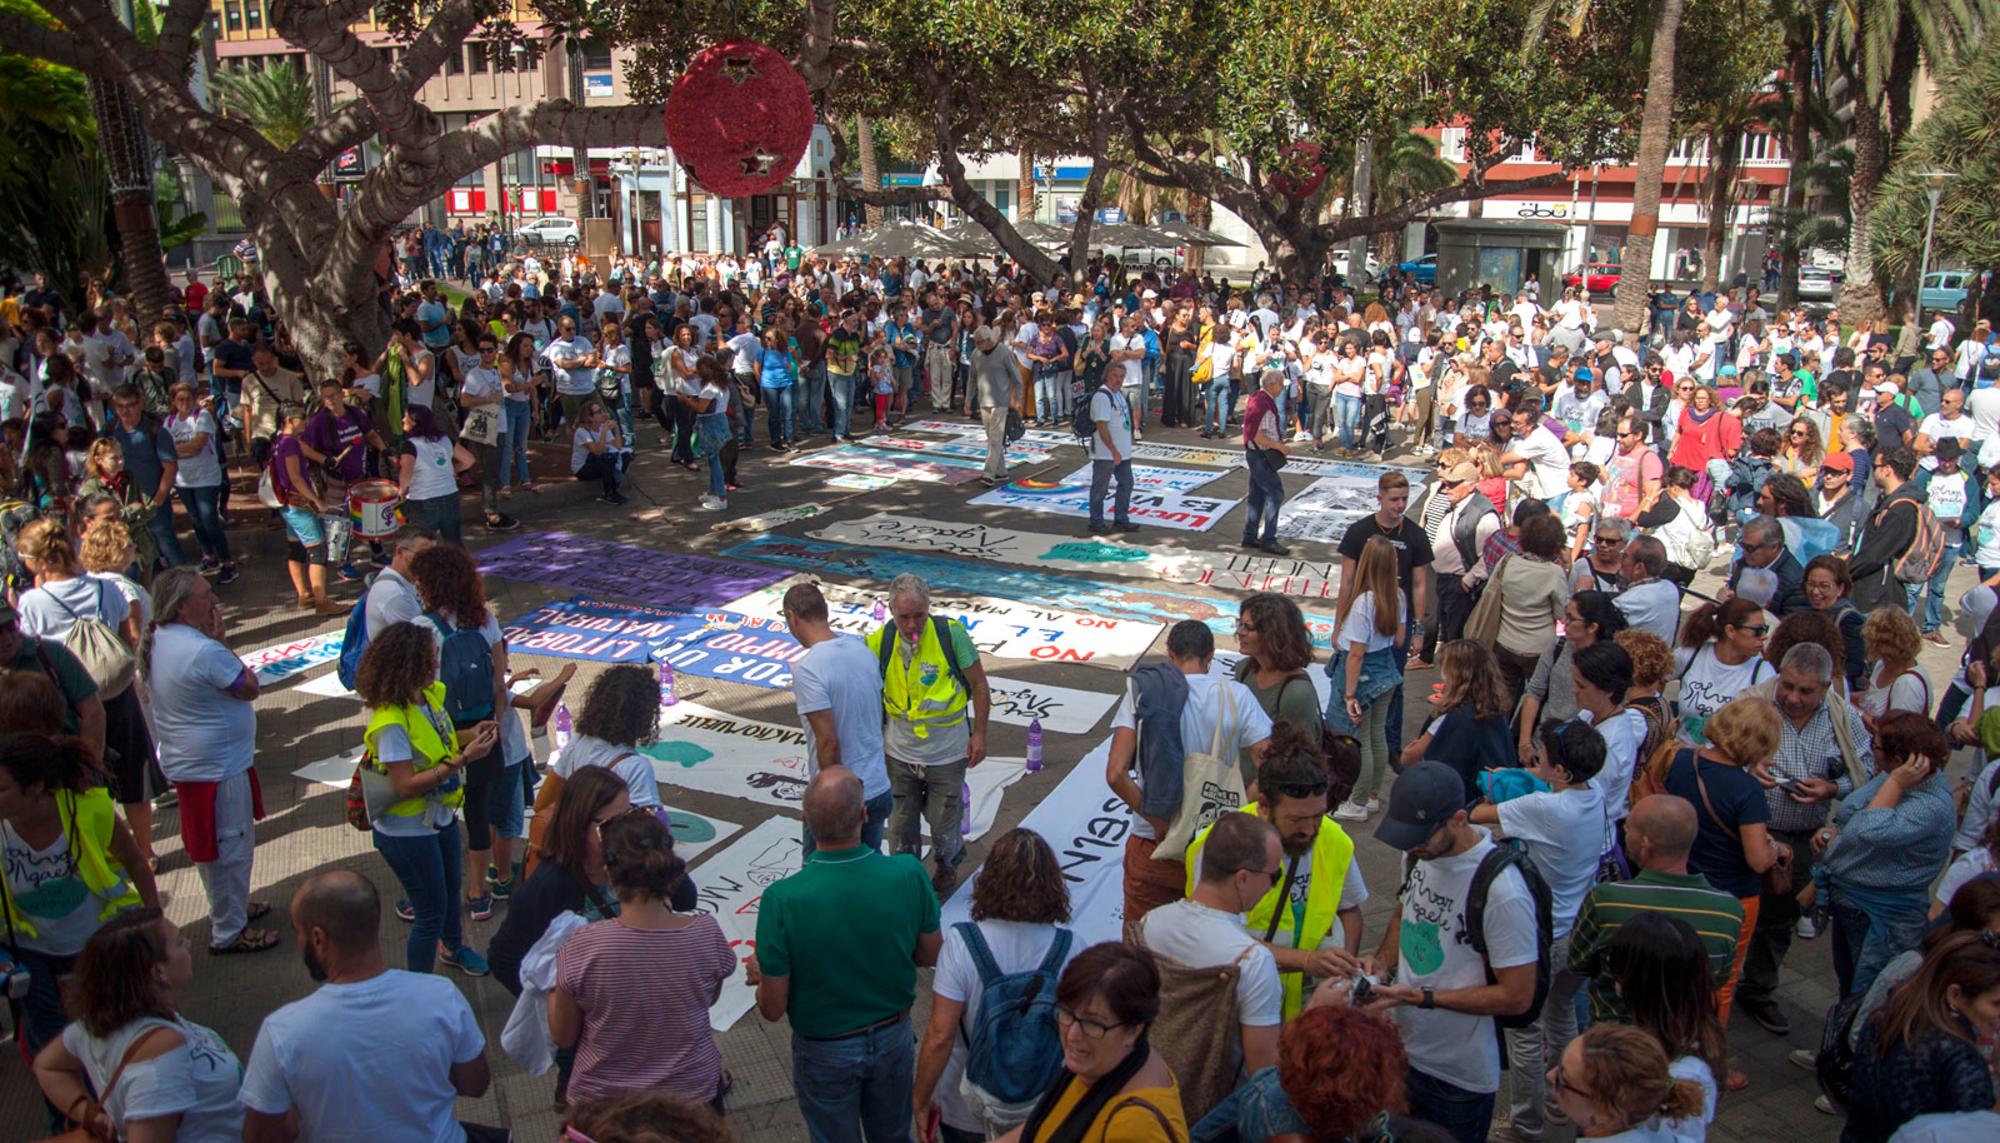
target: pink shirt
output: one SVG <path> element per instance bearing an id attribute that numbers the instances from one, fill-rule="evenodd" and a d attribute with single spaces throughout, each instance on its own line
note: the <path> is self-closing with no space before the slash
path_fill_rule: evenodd
<path id="1" fill-rule="evenodd" d="M 632 1091 L 657 1089 L 701 1103 L 716 1097 L 722 1083 L 722 1058 L 709 1023 L 709 1007 L 718 987 L 734 970 L 736 958 L 714 917 L 705 914 L 681 929 L 657 931 L 633 929 L 614 920 L 597 921 L 572 935 L 557 951 L 556 986 L 575 1000 L 585 1017 L 569 1091 L 573 1101 Z"/>

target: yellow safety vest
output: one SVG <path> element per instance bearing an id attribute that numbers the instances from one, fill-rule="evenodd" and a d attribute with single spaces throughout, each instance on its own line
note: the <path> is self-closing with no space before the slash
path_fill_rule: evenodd
<path id="1" fill-rule="evenodd" d="M 944 726 L 964 719 L 970 695 L 957 683 L 947 649 L 938 640 L 938 623 L 926 621 L 915 655 L 904 661 L 902 646 L 891 646 L 883 683 L 883 702 L 889 717 L 909 723 L 916 739 L 928 738 L 932 725 Z M 894 623 L 887 624 L 869 636 L 867 643 L 880 661 L 884 639 L 901 640 Z M 956 621 L 945 620 L 946 630 Z"/>
<path id="2" fill-rule="evenodd" d="M 1332 818 L 1322 818 L 1311 853 L 1311 878 L 1303 911 L 1290 908 L 1293 949 L 1314 950 L 1331 931 L 1340 907 L 1345 875 L 1353 859 L 1354 842 Z M 1274 932 L 1273 920 L 1280 906 L 1279 896 L 1287 880 L 1283 875 L 1246 916 L 1246 925 L 1252 935 L 1261 939 L 1266 932 Z M 1304 1009 L 1304 973 L 1288 971 L 1281 973 L 1284 1019 L 1291 1019 Z M 1212 826 L 1204 827 L 1188 847 L 1186 861 L 1188 873 L 1187 892 L 1192 895 L 1199 866 L 1199 855 Z M 1257 813 L 1257 803 L 1242 806 L 1240 812 Z"/>
<path id="3" fill-rule="evenodd" d="M 117 815 L 108 789 L 97 787 L 79 794 L 61 790 L 54 793 L 61 827 L 67 838 L 70 857 L 88 892 L 102 903 L 96 918 L 101 922 L 142 903 L 138 892 L 108 848 L 116 832 Z M 5 918 L 20 936 L 32 938 L 39 934 L 35 925 L 18 909 L 11 890 L 4 895 Z"/>
<path id="4" fill-rule="evenodd" d="M 376 742 L 381 730 L 390 725 L 403 726 L 411 742 L 414 756 L 412 766 L 414 772 L 422 772 L 436 766 L 460 748 L 449 718 L 443 711 L 445 688 L 443 682 L 434 682 L 425 687 L 421 704 L 370 708 L 364 739 L 368 754 L 365 762 L 384 774 L 387 768 L 377 759 Z M 448 793 L 425 793 L 396 802 L 386 812 L 389 816 L 412 817 L 420 815 L 431 798 L 439 798 L 445 808 L 455 810 L 463 806 L 465 794 L 462 782 Z"/>

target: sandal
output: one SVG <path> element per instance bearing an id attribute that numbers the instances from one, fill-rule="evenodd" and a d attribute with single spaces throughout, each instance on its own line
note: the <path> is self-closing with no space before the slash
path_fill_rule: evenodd
<path id="1" fill-rule="evenodd" d="M 211 955 L 219 956 L 255 953 L 269 950 L 277 947 L 279 939 L 275 931 L 245 928 L 235 940 L 226 945 L 219 946 L 211 945 L 209 951 Z"/>
<path id="2" fill-rule="evenodd" d="M 250 902 L 246 908 L 246 921 L 256 921 L 271 913 L 271 905 L 267 902 Z"/>

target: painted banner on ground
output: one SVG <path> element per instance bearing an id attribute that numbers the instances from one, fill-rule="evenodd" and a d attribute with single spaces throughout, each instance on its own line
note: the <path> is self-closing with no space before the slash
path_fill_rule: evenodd
<path id="1" fill-rule="evenodd" d="M 1017 659 L 1098 665 L 1121 671 L 1132 667 L 1153 643 L 1161 631 L 1157 623 L 1086 615 L 999 599 L 965 595 L 933 588 L 931 606 L 933 614 L 959 619 L 982 654 Z M 874 618 L 874 608 L 888 603 L 882 594 L 844 585 L 823 583 L 821 587 L 829 605 L 830 621 L 836 631 L 865 636 L 881 628 L 886 620 Z M 783 581 L 730 602 L 726 611 L 765 621 L 764 628 L 790 638 L 782 619 L 781 600 L 792 582 Z"/>
<path id="2" fill-rule="evenodd" d="M 570 601 L 553 601 L 502 625 L 511 651 L 612 663 L 646 663 L 660 645 L 690 637 L 705 625 L 702 616 L 678 609 L 661 608 L 577 598 Z"/>
<path id="3" fill-rule="evenodd" d="M 989 675 L 988 682 L 991 699 L 990 717 L 993 721 L 1025 726 L 1038 719 L 1045 731 L 1079 735 L 1093 729 L 1117 700 L 1118 695 L 1082 690 Z"/>
<path id="4" fill-rule="evenodd" d="M 1193 489 L 1218 477 L 1219 473 L 1134 466 L 1135 486 L 1129 502 L 1129 516 L 1135 522 L 1187 531 L 1206 532 L 1240 501 L 1209 498 L 1175 490 L 1177 484 Z M 1090 470 L 1086 468 L 1057 483 L 1026 479 L 1013 480 L 969 500 L 972 505 L 1006 507 L 1086 519 L 1090 517 Z M 1108 501 L 1105 507 L 1105 520 L 1110 521 L 1111 506 Z"/>
<path id="5" fill-rule="evenodd" d="M 749 516 L 720 522 L 711 526 L 711 531 L 718 532 L 734 531 L 763 532 L 795 522 L 812 518 L 828 511 L 827 507 L 814 503 L 804 503 L 772 510 Z"/>
<path id="6" fill-rule="evenodd" d="M 803 863 L 802 826 L 797 820 L 775 817 L 766 820 L 701 863 L 693 874 L 698 896 L 696 909 L 714 916 L 738 961 L 710 1010 L 711 1028 L 726 1031 L 755 1005 L 756 989 L 747 983 L 745 965 L 755 949 L 757 915 L 762 893 L 771 885 L 800 870 Z"/>
<path id="7" fill-rule="evenodd" d="M 893 486 L 900 482 L 896 477 L 878 476 L 856 473 L 849 473 L 829 478 L 824 483 L 830 488 L 853 491 L 871 491 Z"/>
<path id="8" fill-rule="evenodd" d="M 251 670 L 260 686 L 269 686 L 296 676 L 312 667 L 338 659 L 344 640 L 344 628 L 262 648 L 240 655 L 246 667 Z"/>
<path id="9" fill-rule="evenodd" d="M 1412 483 L 1413 489 L 1431 476 L 1430 470 L 1423 468 L 1321 458 L 1294 451 L 1282 471 L 1284 476 L 1345 477 L 1366 481 L 1372 489 L 1383 472 L 1392 471 L 1402 472 Z"/>
<path id="10" fill-rule="evenodd" d="M 1241 449 L 1212 448 L 1140 441 L 1133 446 L 1132 455 L 1137 460 L 1151 460 L 1229 468 L 1243 467 L 1247 463 Z"/>
<path id="11" fill-rule="evenodd" d="M 1021 531 L 980 522 L 952 522 L 878 513 L 854 520 L 829 522 L 807 533 L 811 537 L 866 546 L 893 547 L 1044 569 L 1151 578 L 1250 592 L 1268 591 L 1304 598 L 1336 599 L 1338 561 L 1314 561 L 1241 552 L 1199 551 L 1167 544 L 1133 545 L 1103 539 Z"/>
<path id="12" fill-rule="evenodd" d="M 600 597 L 631 599 L 662 607 L 711 607 L 782 577 L 763 569 L 732 561 L 685 553 L 673 553 L 558 532 L 531 533 L 477 553 L 482 573 L 573 590 Z"/>
<path id="13" fill-rule="evenodd" d="M 651 761 L 657 779 L 668 786 L 738 798 L 799 812 L 814 769 L 809 764 L 802 729 L 731 715 L 699 704 L 685 701 L 661 711 L 660 740 L 638 748 Z M 970 841 L 992 829 L 1005 789 L 1025 773 L 1024 757 L 989 757 L 966 772 L 972 793 Z"/>
<path id="14" fill-rule="evenodd" d="M 792 457 L 789 464 L 836 471 L 922 482 L 955 485 L 980 479 L 982 464 L 944 456 L 927 457 L 910 453 L 860 448 L 844 445 Z"/>
<path id="15" fill-rule="evenodd" d="M 765 534 L 732 546 L 725 554 L 824 575 L 843 575 L 886 583 L 905 571 L 923 576 L 927 581 L 990 596 L 1048 604 L 1089 615 L 1139 619 L 1170 623 L 1183 619 L 1200 619 L 1220 636 L 1232 637 L 1239 603 L 1231 599 L 1195 597 L 1162 591 L 1140 583 L 1097 583 L 1005 566 L 920 555 L 889 553 L 851 545 Z M 1330 614 L 1304 613 L 1308 631 L 1317 647 L 1330 647 L 1336 623 Z"/>
<path id="16" fill-rule="evenodd" d="M 958 422 L 932 419 L 907 424 L 902 427 L 903 432 L 919 432 L 940 433 L 983 440 L 985 429 L 979 421 Z M 1084 443 L 1071 432 L 1065 430 L 1028 427 L 1018 443 L 1047 448 L 1069 446 L 1081 447 Z"/>
<path id="17" fill-rule="evenodd" d="M 1301 492 L 1288 496 L 1279 513 L 1278 533 L 1282 538 L 1338 544 L 1352 523 L 1375 512 L 1379 506 L 1378 479 L 1350 476 L 1331 476 L 1318 479 Z M 1420 480 L 1413 480 L 1411 486 L 1412 503 L 1420 495 L 1424 483 Z"/>
<path id="18" fill-rule="evenodd" d="M 1072 927 L 1079 947 L 1123 939 L 1122 863 L 1125 843 L 1132 826 L 1131 811 L 1109 787 L 1105 777 L 1110 748 L 1109 737 L 1076 764 L 1067 776 L 1022 820 L 1021 825 L 1041 835 L 1053 849 L 1068 888 Z M 968 920 L 972 893 L 979 873 L 973 874 L 943 906 L 942 926 Z"/>
<path id="19" fill-rule="evenodd" d="M 1132 469 L 1134 492 L 1170 492 L 1185 493 L 1194 491 L 1220 478 L 1221 473 L 1135 464 Z M 1082 485 L 1087 489 L 1093 474 L 1093 465 L 1086 464 L 1065 476 L 1060 483 L 1067 485 Z"/>
<path id="20" fill-rule="evenodd" d="M 984 439 L 956 438 L 941 441 L 899 436 L 872 436 L 855 439 L 855 444 L 873 449 L 906 452 L 940 457 L 977 460 L 983 466 L 987 451 Z M 1049 453 L 1038 445 L 1018 441 L 1005 447 L 1006 463 L 1010 467 L 1021 464 L 1039 464 L 1049 460 Z"/>

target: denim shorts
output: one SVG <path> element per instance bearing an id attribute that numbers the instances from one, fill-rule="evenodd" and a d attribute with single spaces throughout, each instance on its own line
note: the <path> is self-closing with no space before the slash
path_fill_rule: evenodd
<path id="1" fill-rule="evenodd" d="M 279 510 L 285 524 L 288 537 L 309 548 L 326 542 L 320 518 L 317 512 L 309 506 L 286 506 Z"/>

